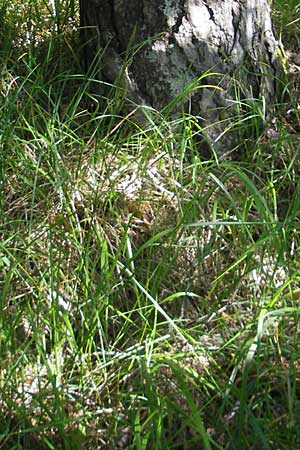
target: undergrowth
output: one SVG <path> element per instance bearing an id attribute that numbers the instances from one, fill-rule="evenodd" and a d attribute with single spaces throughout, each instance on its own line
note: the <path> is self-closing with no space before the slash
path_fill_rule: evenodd
<path id="1" fill-rule="evenodd" d="M 124 116 L 118 108 L 119 90 L 111 88 L 108 99 L 89 87 L 98 83 L 81 74 L 74 2 L 4 2 L 0 8 L 1 21 L 0 150 L 0 391 L 0 448 L 11 449 L 257 449 L 300 449 L 299 416 L 299 310 L 300 286 L 299 263 L 299 113 L 295 61 L 285 89 L 286 99 L 263 130 L 257 124 L 258 115 L 251 109 L 249 137 L 236 160 L 220 161 L 214 154 L 204 160 L 199 151 L 199 126 L 195 117 L 184 113 L 175 123 L 158 112 L 148 109 L 144 126 L 137 124 L 132 114 Z M 287 11 L 279 1 L 273 5 L 278 30 L 286 24 L 293 34 L 298 26 L 299 8 L 297 2 Z M 285 29 L 283 39 L 291 37 Z"/>

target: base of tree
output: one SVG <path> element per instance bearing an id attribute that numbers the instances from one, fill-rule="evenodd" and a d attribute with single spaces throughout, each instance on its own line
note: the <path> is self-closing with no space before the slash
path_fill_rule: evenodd
<path id="1" fill-rule="evenodd" d="M 122 86 L 130 103 L 141 106 L 148 105 L 159 110 L 171 104 L 173 115 L 183 109 L 201 117 L 203 132 L 214 149 L 221 154 L 233 146 L 235 141 L 232 123 L 241 120 L 241 115 L 249 114 L 252 108 L 260 109 L 262 117 L 267 115 L 267 111 L 276 98 L 281 71 L 281 63 L 278 54 L 278 46 L 272 30 L 270 6 L 268 0 L 179 0 L 170 2 L 169 0 L 81 0 L 81 27 L 84 46 L 83 57 L 86 68 L 96 64 L 99 78 Z"/>

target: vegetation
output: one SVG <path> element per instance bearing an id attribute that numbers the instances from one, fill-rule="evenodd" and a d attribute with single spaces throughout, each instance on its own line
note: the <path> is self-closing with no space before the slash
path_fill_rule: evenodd
<path id="1" fill-rule="evenodd" d="M 299 335 L 300 293 L 299 221 L 300 201 L 299 121 L 298 42 L 300 19 L 299 1 L 273 1 L 275 23 L 288 57 L 287 78 L 274 114 L 267 119 L 259 102 L 249 108 L 246 122 L 239 119 L 238 110 L 247 106 L 237 101 L 237 114 L 232 123 L 241 133 L 240 145 L 231 161 L 221 160 L 213 153 L 205 159 L 201 156 L 200 129 L 196 117 L 183 113 L 179 120 L 149 109 L 143 125 L 138 124 L 133 114 L 122 115 L 123 91 L 80 74 L 77 12 L 73 1 L 27 0 L 0 3 L 1 24 L 0 139 L 0 448 L 9 449 L 258 449 L 300 449 Z"/>

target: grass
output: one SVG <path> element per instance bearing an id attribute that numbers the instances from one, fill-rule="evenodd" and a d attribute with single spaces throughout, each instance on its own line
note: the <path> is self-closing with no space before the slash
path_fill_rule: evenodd
<path id="1" fill-rule="evenodd" d="M 219 161 L 214 155 L 203 161 L 199 153 L 197 125 L 193 116 L 183 114 L 175 125 L 158 112 L 150 111 L 147 124 L 141 128 L 130 115 L 124 117 L 117 108 L 118 91 L 113 88 L 108 102 L 90 91 L 86 78 L 80 73 L 76 27 L 71 17 L 77 17 L 73 2 L 37 2 L 3 2 L 0 11 L 2 18 L 0 108 L 0 305 L 0 448 L 11 449 L 248 449 L 300 449 L 299 412 L 299 199 L 300 171 L 298 154 L 299 138 L 298 90 L 294 74 L 289 74 L 285 91 L 287 100 L 278 105 L 275 118 L 264 131 L 258 127 L 256 110 L 249 111 L 249 139 L 239 161 Z M 289 46 L 298 30 L 299 2 L 276 2 L 273 6 L 276 23 Z M 92 94 L 95 109 L 88 110 Z"/>

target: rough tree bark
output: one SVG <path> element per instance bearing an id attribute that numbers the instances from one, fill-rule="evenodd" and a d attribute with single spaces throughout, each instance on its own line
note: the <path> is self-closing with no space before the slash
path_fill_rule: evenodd
<path id="1" fill-rule="evenodd" d="M 128 98 L 140 105 L 150 105 L 159 110 L 181 93 L 188 84 L 193 83 L 209 70 L 223 75 L 212 75 L 198 82 L 207 85 L 217 85 L 223 89 L 206 88 L 196 89 L 187 96 L 184 101 L 191 112 L 201 116 L 209 141 L 220 153 L 234 144 L 230 133 L 223 135 L 227 125 L 226 116 L 231 116 L 230 107 L 236 99 L 237 89 L 241 99 L 261 98 L 266 105 L 270 105 L 276 96 L 277 84 L 281 69 L 276 40 L 272 30 L 269 0 L 80 0 L 80 8 L 82 37 L 84 44 L 84 65 L 89 68 L 95 58 L 99 60 L 99 76 L 108 81 L 114 83 L 120 74 L 120 70 L 128 56 L 128 47 L 141 43 L 131 54 L 130 62 L 123 74 L 123 82 L 126 87 Z"/>

